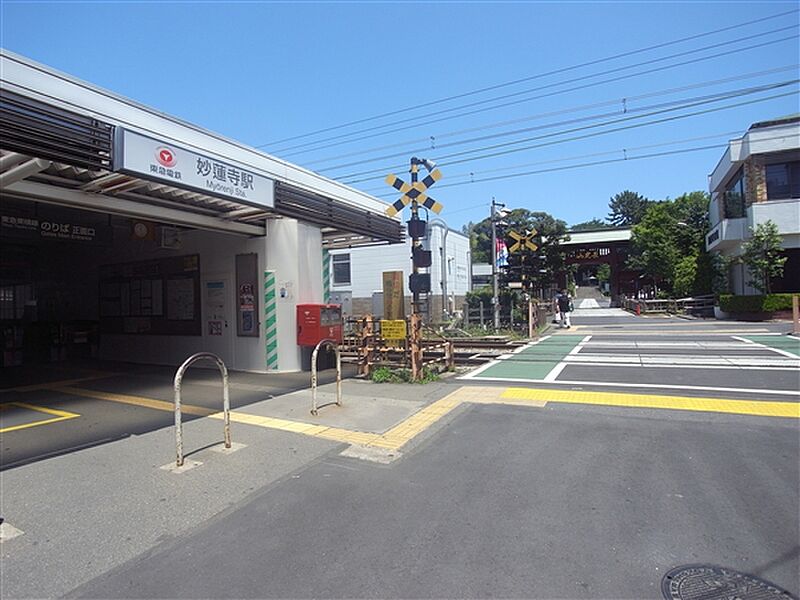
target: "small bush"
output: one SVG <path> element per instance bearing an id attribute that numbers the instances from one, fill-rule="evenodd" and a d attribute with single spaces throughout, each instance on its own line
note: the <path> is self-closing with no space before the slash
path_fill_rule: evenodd
<path id="1" fill-rule="evenodd" d="M 371 379 L 374 383 L 408 383 L 412 381 L 412 374 L 410 369 L 394 369 L 387 367 L 379 367 L 372 371 Z M 419 383 L 428 383 L 439 379 L 438 371 L 432 368 L 426 367 L 423 370 L 423 374 Z"/>
<path id="2" fill-rule="evenodd" d="M 720 295 L 720 307 L 722 311 L 733 313 L 750 313 L 773 312 L 792 309 L 792 294 L 771 294 L 767 295 L 751 295 L 747 296 L 737 295 Z"/>

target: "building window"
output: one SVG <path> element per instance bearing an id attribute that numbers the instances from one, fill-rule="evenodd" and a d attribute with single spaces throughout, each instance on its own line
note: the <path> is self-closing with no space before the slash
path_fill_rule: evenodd
<path id="1" fill-rule="evenodd" d="M 743 171 L 741 168 L 724 190 L 724 217 L 728 219 L 737 218 L 741 218 L 745 216 L 745 205 L 744 182 Z"/>
<path id="2" fill-rule="evenodd" d="M 766 165 L 767 200 L 773 200 L 796 198 L 800 198 L 800 161 Z"/>
<path id="3" fill-rule="evenodd" d="M 349 285 L 351 282 L 350 259 L 350 254 L 338 254 L 332 256 L 333 264 L 333 285 Z"/>

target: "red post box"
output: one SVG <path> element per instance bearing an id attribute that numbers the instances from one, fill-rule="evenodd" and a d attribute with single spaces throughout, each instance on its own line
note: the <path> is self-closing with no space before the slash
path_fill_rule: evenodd
<path id="1" fill-rule="evenodd" d="M 297 343 L 301 346 L 315 347 L 321 341 L 327 339 L 331 340 L 338 344 L 343 342 L 343 323 L 341 305 L 333 304 L 299 304 L 297 308 Z"/>

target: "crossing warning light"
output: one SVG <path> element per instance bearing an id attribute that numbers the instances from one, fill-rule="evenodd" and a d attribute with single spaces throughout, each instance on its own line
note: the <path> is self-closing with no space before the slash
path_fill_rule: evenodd
<path id="1" fill-rule="evenodd" d="M 425 250 L 421 247 L 415 245 L 412 249 L 412 263 L 415 268 L 429 268 L 432 264 L 432 252 L 428 250 Z"/>
<path id="2" fill-rule="evenodd" d="M 426 226 L 426 222 L 418 218 L 411 218 L 407 223 L 407 228 L 409 237 L 418 239 L 425 237 Z"/>
<path id="3" fill-rule="evenodd" d="M 431 278 L 429 273 L 412 273 L 409 277 L 409 287 L 412 293 L 428 293 L 431 289 Z"/>

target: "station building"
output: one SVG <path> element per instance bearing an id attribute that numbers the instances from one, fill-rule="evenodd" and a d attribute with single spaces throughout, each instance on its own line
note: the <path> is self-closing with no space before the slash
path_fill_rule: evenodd
<path id="1" fill-rule="evenodd" d="M 731 293 L 742 295 L 759 294 L 757 290 L 748 284 L 750 278 L 745 265 L 739 259 L 743 252 L 743 244 L 752 237 L 752 232 L 759 224 L 771 221 L 777 225 L 785 255 L 784 276 L 771 282 L 773 292 L 800 292 L 800 114 L 753 124 L 742 137 L 730 141 L 728 147 L 709 177 L 709 189 L 711 196 L 709 211 L 710 230 L 706 237 L 706 249 L 718 253 L 730 260 L 728 281 Z"/>
<path id="2" fill-rule="evenodd" d="M 0 55 L 0 365 L 7 366 L 50 363 L 80 357 L 176 366 L 196 351 L 214 352 L 232 369 L 260 372 L 300 370 L 303 352 L 297 344 L 296 305 L 325 301 L 324 261 L 335 249 L 405 242 L 404 228 L 398 219 L 385 216 L 386 203 L 359 191 L 5 50 Z"/>
<path id="3" fill-rule="evenodd" d="M 406 312 L 410 314 L 412 294 L 408 285 L 411 268 L 411 241 L 409 237 L 405 244 L 388 247 L 359 247 L 331 250 L 331 301 L 342 305 L 345 314 L 356 316 L 370 314 L 376 317 L 383 316 L 382 274 L 387 271 L 402 272 L 403 290 Z M 443 221 L 438 219 L 429 221 L 423 246 L 431 252 L 431 293 L 425 295 L 428 301 L 424 303 L 427 320 L 437 322 L 444 317 L 443 312 L 451 315 L 456 311 L 460 311 L 466 299 L 467 292 L 471 290 L 471 276 L 472 264 L 469 238 L 461 232 L 448 228 Z"/>

